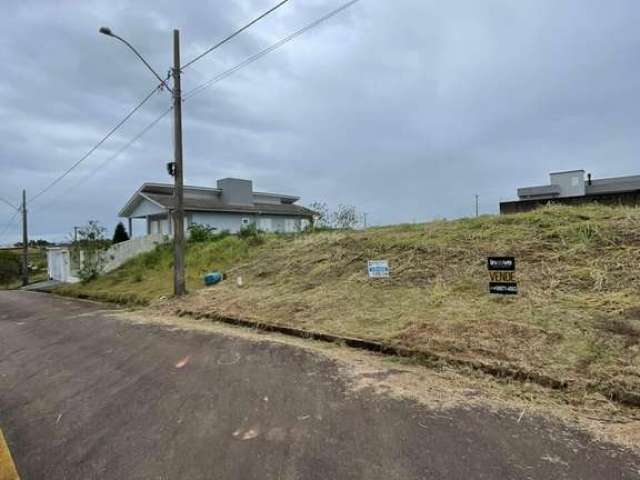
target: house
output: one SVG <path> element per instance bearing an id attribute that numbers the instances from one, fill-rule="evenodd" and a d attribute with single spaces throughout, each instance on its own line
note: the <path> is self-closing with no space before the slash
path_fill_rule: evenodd
<path id="1" fill-rule="evenodd" d="M 582 204 L 592 202 L 597 202 L 605 204 L 616 204 L 636 206 L 640 205 L 640 175 L 618 177 L 598 179 L 592 179 L 591 173 L 586 175 L 584 169 L 550 173 L 550 185 L 517 188 L 518 200 L 502 202 L 500 204 L 500 213 L 505 214 L 529 211 L 548 203 Z"/>
<path id="2" fill-rule="evenodd" d="M 313 220 L 314 211 L 295 204 L 300 198 L 296 196 L 253 191 L 252 180 L 225 178 L 217 181 L 216 188 L 206 187 L 184 186 L 185 229 L 194 224 L 208 225 L 219 231 L 239 232 L 242 227 L 254 224 L 261 230 L 269 232 L 282 232 L 286 233 L 299 231 Z M 132 234 L 132 219 L 146 219 L 146 234 L 172 234 L 172 210 L 174 209 L 173 184 L 144 183 L 133 195 L 119 213 L 120 217 L 129 219 L 129 233 Z"/>

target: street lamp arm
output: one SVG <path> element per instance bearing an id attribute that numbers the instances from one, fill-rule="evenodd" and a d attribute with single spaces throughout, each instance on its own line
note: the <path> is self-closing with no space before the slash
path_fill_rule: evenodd
<path id="1" fill-rule="evenodd" d="M 101 27 L 99 32 L 117 39 L 123 43 L 141 60 L 148 69 L 159 81 L 169 92 L 173 93 L 173 91 L 166 82 L 151 66 L 142 56 L 128 41 L 121 37 L 113 33 L 109 28 L 105 27 Z"/>

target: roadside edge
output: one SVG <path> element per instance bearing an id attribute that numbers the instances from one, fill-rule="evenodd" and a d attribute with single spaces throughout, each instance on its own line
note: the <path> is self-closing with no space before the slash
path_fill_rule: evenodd
<path id="1" fill-rule="evenodd" d="M 9 449 L 4 436 L 1 429 L 0 432 L 0 480 L 20 480 L 18 473 Z"/>

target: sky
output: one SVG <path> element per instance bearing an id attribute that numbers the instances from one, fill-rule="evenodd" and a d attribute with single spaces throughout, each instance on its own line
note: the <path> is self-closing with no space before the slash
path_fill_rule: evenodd
<path id="1" fill-rule="evenodd" d="M 640 3 L 635 0 L 393 0 L 363 0 L 310 31 L 184 101 L 183 120 L 185 183 L 213 187 L 216 179 L 230 176 L 252 179 L 256 190 L 299 195 L 301 205 L 321 200 L 331 207 L 346 203 L 367 214 L 368 224 L 389 224 L 475 215 L 475 197 L 478 193 L 481 213 L 497 213 L 499 201 L 516 198 L 516 187 L 547 184 L 550 171 L 584 169 L 595 178 L 639 174 L 640 126 Z M 38 196 L 57 177 L 79 160 L 156 85 L 155 79 L 124 45 L 97 32 L 103 24 L 130 41 L 157 70 L 165 75 L 172 63 L 172 29 L 180 28 L 183 64 L 275 4 L 275 0 L 219 0 L 206 2 L 26 0 L 6 3 L 0 46 L 3 74 L 0 78 L 0 198 L 18 205 L 23 188 L 27 190 L 30 237 L 62 241 L 75 227 L 96 219 L 112 233 L 121 208 L 143 182 L 172 182 L 165 169 L 173 154 L 171 114 L 166 116 L 128 148 L 115 155 L 170 105 L 169 92 L 157 92 L 123 127 L 60 182 Z M 187 92 L 341 5 L 345 0 L 291 0 L 262 21 L 183 71 L 183 90 Z M 0 244 L 19 240 L 19 225 L 12 209 L 0 202 Z"/>

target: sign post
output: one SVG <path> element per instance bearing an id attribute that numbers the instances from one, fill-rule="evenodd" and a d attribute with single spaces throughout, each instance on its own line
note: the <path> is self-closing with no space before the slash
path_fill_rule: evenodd
<path id="1" fill-rule="evenodd" d="M 487 262 L 487 266 L 490 280 L 489 285 L 489 294 L 515 295 L 518 293 L 518 287 L 515 275 L 516 265 L 515 257 L 488 257 Z"/>

